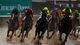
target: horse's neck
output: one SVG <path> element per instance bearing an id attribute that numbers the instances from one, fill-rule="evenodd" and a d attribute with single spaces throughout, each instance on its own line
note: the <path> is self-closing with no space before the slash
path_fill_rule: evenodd
<path id="1" fill-rule="evenodd" d="M 18 15 L 12 14 L 11 13 L 11 18 L 18 18 Z"/>
<path id="2" fill-rule="evenodd" d="M 73 20 L 69 17 L 65 17 L 63 20 L 69 22 Z"/>
<path id="3" fill-rule="evenodd" d="M 52 18 L 52 20 L 56 20 L 57 16 L 55 15 L 53 15 Z"/>

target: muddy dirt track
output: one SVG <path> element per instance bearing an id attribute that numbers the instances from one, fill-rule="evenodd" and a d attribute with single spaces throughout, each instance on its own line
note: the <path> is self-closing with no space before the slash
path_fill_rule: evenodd
<path id="1" fill-rule="evenodd" d="M 12 41 L 7 41 L 6 34 L 7 36 L 7 31 L 8 27 L 6 21 L 4 21 L 5 24 L 0 26 L 0 45 L 60 45 L 62 43 L 60 42 L 58 37 L 59 37 L 58 33 L 54 34 L 55 35 L 51 38 L 53 39 L 47 39 L 46 37 L 47 33 L 45 33 L 45 35 L 43 39 L 43 40 L 38 41 L 38 39 L 35 39 L 34 41 L 35 29 L 35 23 L 39 16 L 34 16 L 33 20 L 34 18 L 34 24 L 32 29 L 29 33 L 29 37 L 24 39 L 26 40 L 25 41 L 21 43 L 20 40 L 21 39 L 17 37 L 19 32 L 20 32 L 20 29 L 18 29 L 16 33 L 18 34 L 15 36 L 13 36 Z M 70 36 L 69 35 L 68 40 L 65 45 L 80 45 L 80 35 L 79 38 L 73 37 L 75 36 Z M 65 36 L 63 33 L 63 38 L 64 40 L 64 36 Z"/>

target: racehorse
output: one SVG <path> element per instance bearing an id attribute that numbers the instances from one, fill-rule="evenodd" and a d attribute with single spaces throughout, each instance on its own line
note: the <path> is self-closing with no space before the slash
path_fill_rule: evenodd
<path id="1" fill-rule="evenodd" d="M 21 41 L 24 41 L 24 39 L 27 35 L 28 38 L 28 34 L 29 32 L 32 28 L 33 24 L 33 20 L 31 16 L 29 15 L 28 14 L 24 20 L 23 20 L 22 24 L 21 31 L 18 37 L 22 36 L 21 37 Z"/>
<path id="2" fill-rule="evenodd" d="M 61 40 L 59 41 L 62 41 L 62 37 L 61 39 L 63 33 L 67 34 L 66 35 L 64 42 L 66 42 L 69 34 L 70 34 L 70 33 L 72 29 L 72 21 L 71 17 L 70 17 L 65 14 L 62 20 L 61 21 L 58 26 L 60 35 L 59 39 Z"/>
<path id="3" fill-rule="evenodd" d="M 8 22 L 7 20 L 8 25 L 8 29 L 7 36 L 8 38 L 10 36 L 10 40 L 11 39 L 14 33 L 15 33 L 19 26 L 18 20 L 18 16 L 14 14 L 12 14 L 12 16 L 9 20 Z M 12 33 L 11 36 L 9 34 L 11 30 Z"/>
<path id="4" fill-rule="evenodd" d="M 42 13 L 42 17 L 37 21 L 36 25 L 35 38 L 38 37 L 38 39 L 43 39 L 44 34 L 46 31 L 48 22 L 46 18 L 47 18 L 47 14 L 46 13 Z"/>
<path id="5" fill-rule="evenodd" d="M 60 15 L 58 10 L 53 10 L 51 13 L 52 16 L 50 20 L 49 20 L 47 33 L 47 38 L 50 39 L 53 35 L 54 33 L 58 31 L 58 28 L 59 16 Z M 48 33 L 52 32 L 51 36 L 49 36 L 50 34 Z"/>

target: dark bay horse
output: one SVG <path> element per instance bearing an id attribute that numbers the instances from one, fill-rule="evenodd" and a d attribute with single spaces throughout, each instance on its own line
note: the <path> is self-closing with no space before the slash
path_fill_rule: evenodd
<path id="1" fill-rule="evenodd" d="M 71 17 L 70 17 L 65 14 L 63 19 L 61 21 L 58 26 L 59 27 L 60 39 L 59 37 L 60 41 L 62 41 L 62 37 L 61 39 L 63 33 L 67 34 L 66 35 L 65 40 L 62 42 L 66 42 L 69 34 L 70 34 L 70 33 L 72 29 L 72 21 Z"/>
<path id="2" fill-rule="evenodd" d="M 38 39 L 43 39 L 44 34 L 46 31 L 48 22 L 46 18 L 47 18 L 47 14 L 45 13 L 43 13 L 41 18 L 37 21 L 36 25 L 35 38 L 38 37 Z"/>
<path id="3" fill-rule="evenodd" d="M 58 31 L 58 28 L 59 16 L 60 15 L 58 10 L 53 10 L 51 13 L 52 16 L 50 20 L 49 20 L 47 33 L 47 38 L 50 39 L 53 35 L 54 33 Z M 51 37 L 49 33 L 52 32 Z"/>
<path id="4" fill-rule="evenodd" d="M 22 36 L 21 37 L 21 41 L 24 41 L 24 39 L 27 35 L 28 38 L 28 34 L 29 32 L 32 28 L 33 24 L 33 20 L 31 16 L 32 15 L 27 15 L 23 22 L 22 21 L 21 31 L 18 37 Z"/>
<path id="5" fill-rule="evenodd" d="M 19 15 L 12 14 L 12 16 L 7 23 L 8 23 L 8 28 L 7 37 L 9 37 L 10 36 L 10 40 L 11 39 L 13 35 L 19 27 L 18 16 Z M 10 34 L 9 36 L 10 30 L 12 32 L 11 37 Z"/>

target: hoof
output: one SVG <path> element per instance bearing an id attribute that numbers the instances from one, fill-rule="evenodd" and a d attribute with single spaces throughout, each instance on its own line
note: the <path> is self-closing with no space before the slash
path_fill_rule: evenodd
<path id="1" fill-rule="evenodd" d="M 13 35 L 16 36 L 16 34 Z"/>
<path id="2" fill-rule="evenodd" d="M 24 42 L 24 39 L 21 39 L 20 42 Z"/>
<path id="3" fill-rule="evenodd" d="M 62 42 L 61 45 L 65 45 L 65 42 Z"/>
<path id="4" fill-rule="evenodd" d="M 37 37 L 32 38 L 35 40 L 36 38 Z"/>
<path id="5" fill-rule="evenodd" d="M 16 37 L 20 38 L 20 36 L 18 36 Z"/>
<path id="6" fill-rule="evenodd" d="M 59 40 L 62 41 L 61 37 Z"/>
<path id="7" fill-rule="evenodd" d="M 9 37 L 9 35 L 6 36 Z"/>

